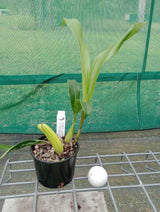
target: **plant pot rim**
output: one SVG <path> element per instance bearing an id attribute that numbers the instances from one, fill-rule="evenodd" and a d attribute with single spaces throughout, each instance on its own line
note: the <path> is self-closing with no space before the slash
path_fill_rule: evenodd
<path id="1" fill-rule="evenodd" d="M 54 161 L 56 162 L 52 161 L 49 161 L 41 160 L 36 157 L 35 158 L 35 154 L 34 156 L 32 149 L 33 151 L 33 147 L 34 145 L 31 146 L 30 149 L 31 154 L 33 158 L 34 158 L 38 161 L 48 164 L 60 164 L 64 162 L 65 161 L 70 160 L 73 156 L 74 158 L 74 155 L 78 153 L 79 149 L 79 144 L 77 141 L 77 148 L 73 155 L 68 158 L 64 159 L 60 161 Z"/>

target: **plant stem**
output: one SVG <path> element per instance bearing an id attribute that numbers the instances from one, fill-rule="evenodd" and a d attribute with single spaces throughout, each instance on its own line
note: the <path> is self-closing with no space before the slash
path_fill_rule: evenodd
<path id="1" fill-rule="evenodd" d="M 78 131 L 76 135 L 75 140 L 77 142 L 79 138 L 83 124 L 83 123 L 85 119 L 85 115 L 84 110 L 82 110 L 80 122 Z"/>
<path id="2" fill-rule="evenodd" d="M 65 142 L 68 143 L 70 142 L 72 138 L 73 138 L 75 125 L 77 114 L 74 114 L 74 119 L 72 124 L 67 133 L 65 137 Z"/>

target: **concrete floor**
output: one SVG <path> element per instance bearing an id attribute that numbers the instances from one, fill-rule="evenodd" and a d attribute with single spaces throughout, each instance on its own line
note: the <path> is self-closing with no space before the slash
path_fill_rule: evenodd
<path id="1" fill-rule="evenodd" d="M 80 145 L 80 150 L 77 156 L 91 156 L 97 153 L 101 155 L 112 154 L 121 154 L 122 152 L 131 153 L 137 153 L 146 152 L 150 150 L 154 152 L 160 152 L 160 129 L 151 129 L 153 130 L 133 131 L 118 132 L 102 133 L 98 133 L 82 134 L 79 141 Z M 134 194 L 136 194 L 136 199 L 137 200 L 133 199 L 133 203 L 128 203 L 121 198 L 123 191 L 120 196 L 117 194 L 118 201 L 120 202 L 120 211 L 125 212 L 129 211 L 138 212 L 146 211 L 150 212 L 152 210 L 146 204 L 145 200 L 141 200 L 142 196 L 140 196 L 137 192 L 134 188 Z M 27 147 L 23 150 L 14 152 L 10 154 L 0 161 L 0 177 L 2 172 L 5 162 L 9 157 L 11 161 L 24 160 L 32 159 L 31 158 L 30 154 Z M 0 143 L 10 144 L 14 144 L 18 142 L 32 138 L 38 138 L 40 135 L 29 135 L 1 134 L 0 139 Z M 33 189 L 30 187 L 24 188 L 24 186 L 17 188 L 4 188 L 7 190 L 0 191 L 0 196 L 8 193 L 12 194 L 20 192 L 29 192 Z M 107 206 L 110 211 L 114 211 L 112 204 L 109 202 L 107 202 Z M 160 189 L 157 188 L 156 193 L 155 191 L 155 196 L 160 196 Z M 0 201 L 0 211 L 4 202 Z M 86 183 L 85 181 L 83 185 L 81 182 L 80 187 L 84 187 Z M 16 176 L 16 178 L 22 178 L 22 176 Z M 106 200 L 108 200 L 106 194 Z M 160 208 L 160 204 L 158 207 Z"/>

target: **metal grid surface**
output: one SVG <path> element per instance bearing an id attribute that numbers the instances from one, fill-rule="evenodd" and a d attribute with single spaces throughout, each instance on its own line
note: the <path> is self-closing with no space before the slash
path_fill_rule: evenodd
<path id="1" fill-rule="evenodd" d="M 71 183 L 63 188 L 46 190 L 43 186 L 39 192 L 40 185 L 36 179 L 35 172 L 32 160 L 18 161 L 11 161 L 7 160 L 4 167 L 0 181 L 0 187 L 1 193 L 0 200 L 3 200 L 9 198 L 27 197 L 31 196 L 35 198 L 34 199 L 33 212 L 36 212 L 37 202 L 37 197 L 43 195 L 47 195 L 64 193 L 72 193 L 73 198 L 73 202 L 74 208 L 76 212 L 78 211 L 78 206 L 76 194 L 77 192 L 96 191 L 102 191 L 106 194 L 107 202 L 107 207 L 113 211 L 128 211 L 124 207 L 128 207 L 126 202 L 128 201 L 126 197 L 127 196 L 129 200 L 129 194 L 132 198 L 134 193 L 137 200 L 131 199 L 129 204 L 136 204 L 136 209 L 138 206 L 139 210 L 135 209 L 134 211 L 152 211 L 157 212 L 160 207 L 159 199 L 160 189 L 160 152 L 153 152 L 149 150 L 147 153 L 127 153 L 107 155 L 101 155 L 97 154 L 93 156 L 87 156 L 77 157 L 77 162 L 75 171 L 75 175 Z M 105 187 L 98 188 L 94 188 L 89 185 L 87 178 L 87 174 L 90 168 L 95 165 L 99 165 L 105 168 L 108 173 L 108 181 Z M 23 188 L 28 185 L 32 185 L 33 190 L 31 193 L 29 189 L 24 192 L 9 193 L 9 187 L 18 186 L 23 186 Z M 17 180 L 14 174 L 20 175 L 21 180 Z M 125 203 L 121 203 L 121 199 L 125 199 Z M 141 201 L 141 197 L 146 200 Z M 144 209 L 140 210 L 140 205 Z M 31 181 L 29 176 L 32 176 Z M 23 176 L 26 174 L 25 179 Z"/>

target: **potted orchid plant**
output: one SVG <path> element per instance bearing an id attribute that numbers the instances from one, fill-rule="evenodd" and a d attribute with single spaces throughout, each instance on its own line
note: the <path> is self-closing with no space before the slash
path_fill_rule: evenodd
<path id="1" fill-rule="evenodd" d="M 82 31 L 80 22 L 76 19 L 71 19 L 63 18 L 63 26 L 67 25 L 73 34 L 77 41 L 80 49 L 80 54 L 82 77 L 82 98 L 80 92 L 80 87 L 78 83 L 74 80 L 68 80 L 68 84 L 70 101 L 72 110 L 74 114 L 74 118 L 70 128 L 65 137 L 61 138 L 46 124 L 38 124 L 37 126 L 39 130 L 43 132 L 44 136 L 43 138 L 36 140 L 30 140 L 24 141 L 12 146 L 3 144 L 0 144 L 0 149 L 4 151 L 4 154 L 0 158 L 0 159 L 4 157 L 7 153 L 11 151 L 20 149 L 27 146 L 31 146 L 31 154 L 34 160 L 38 181 L 42 184 L 47 187 L 54 188 L 68 184 L 72 179 L 74 174 L 74 170 L 76 158 L 77 153 L 79 149 L 78 141 L 84 121 L 91 112 L 92 110 L 92 97 L 95 89 L 96 81 L 99 75 L 102 65 L 116 54 L 125 41 L 129 39 L 144 27 L 144 23 L 137 23 L 132 26 L 117 42 L 102 52 L 98 55 L 96 57 L 92 65 L 90 63 L 90 57 L 88 49 L 83 39 L 82 35 Z M 81 112 L 81 115 L 78 132 L 75 134 L 74 130 L 77 116 L 79 112 Z"/>

